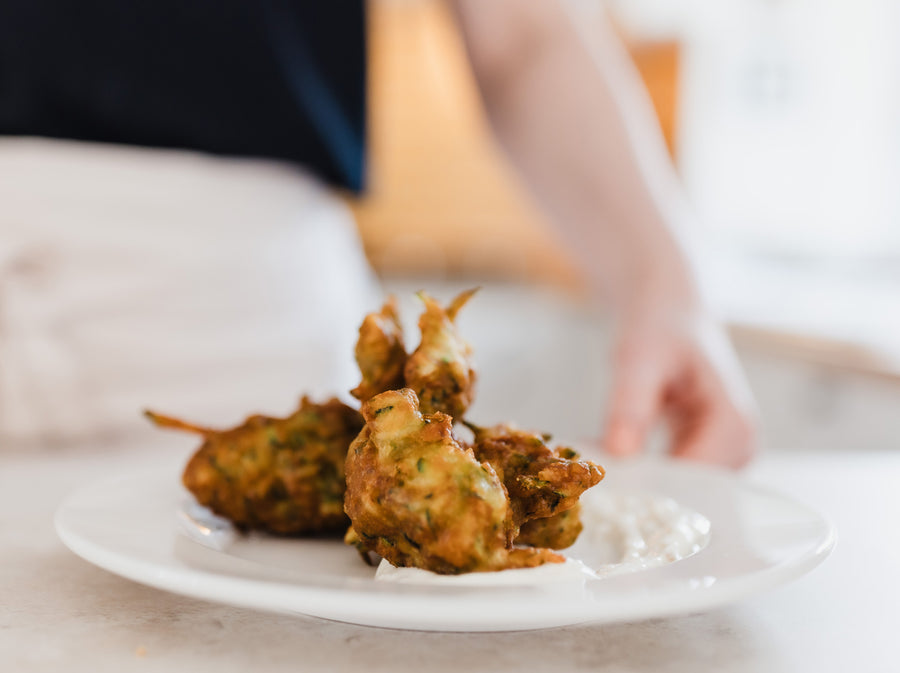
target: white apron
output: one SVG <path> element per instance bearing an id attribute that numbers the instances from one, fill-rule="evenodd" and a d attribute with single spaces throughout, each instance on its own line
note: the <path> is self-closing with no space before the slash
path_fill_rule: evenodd
<path id="1" fill-rule="evenodd" d="M 32 139 L 0 138 L 0 447 L 80 443 L 145 435 L 150 430 L 139 412 L 147 407 L 207 424 L 233 424 L 252 412 L 282 414 L 292 409 L 302 391 L 319 396 L 344 393 L 358 381 L 352 355 L 358 322 L 378 302 L 376 283 L 365 261 L 349 210 L 311 177 L 288 165 L 266 161 L 216 158 L 193 153 Z"/>

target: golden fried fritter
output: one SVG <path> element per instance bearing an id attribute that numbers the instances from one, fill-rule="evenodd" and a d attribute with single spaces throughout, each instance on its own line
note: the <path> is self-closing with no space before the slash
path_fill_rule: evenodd
<path id="1" fill-rule="evenodd" d="M 367 314 L 359 330 L 359 336 L 355 350 L 355 355 L 362 377 L 360 384 L 350 392 L 354 397 L 364 402 L 379 393 L 405 387 L 404 370 L 408 357 L 404 344 L 402 328 L 399 319 L 396 298 L 391 295 L 385 303 L 380 312 Z"/>
<path id="2" fill-rule="evenodd" d="M 579 460 L 578 453 L 564 446 L 551 451 L 541 436 L 502 424 L 486 429 L 468 424 L 475 434 L 475 442 L 472 448 L 477 459 L 491 464 L 508 491 L 515 526 L 521 527 L 532 521 L 555 517 L 576 507 L 582 493 L 601 481 L 604 475 L 603 468 L 589 461 Z M 547 524 L 536 523 L 526 530 L 526 538 L 516 537 L 516 543 L 527 543 L 531 539 L 539 539 L 541 545 L 559 549 L 569 546 L 566 542 L 581 529 L 576 516 Z"/>
<path id="3" fill-rule="evenodd" d="M 280 534 L 299 534 L 343 531 L 349 523 L 343 511 L 345 485 L 344 468 L 348 447 L 365 423 L 357 411 L 334 399 L 324 404 L 316 404 L 304 397 L 297 412 L 283 419 L 252 415 L 240 426 L 229 430 L 219 431 L 195 426 L 150 412 L 145 413 L 156 425 L 199 433 L 205 441 L 188 463 L 183 475 L 183 483 L 199 502 L 243 529 L 257 529 Z"/>
<path id="4" fill-rule="evenodd" d="M 352 522 L 353 531 L 349 537 L 359 539 L 359 546 L 376 552 L 396 566 L 411 566 L 446 574 L 536 566 L 548 562 L 562 562 L 563 558 L 548 550 L 531 548 L 513 549 L 510 545 L 514 527 L 508 499 L 502 483 L 490 465 L 479 463 L 470 451 L 463 449 L 451 434 L 451 418 L 443 413 L 422 416 L 415 391 L 405 389 L 381 393 L 362 405 L 366 426 L 351 446 L 347 456 L 345 509 Z"/>
<path id="5" fill-rule="evenodd" d="M 471 347 L 459 334 L 454 323 L 458 312 L 476 292 L 477 288 L 461 293 L 445 310 L 439 303 L 424 292 L 417 294 L 426 306 L 419 320 L 421 342 L 417 349 L 410 355 L 405 367 L 406 386 L 414 390 L 419 398 L 422 412 L 428 414 L 442 412 L 456 419 L 461 418 L 473 400 L 476 375 L 471 362 Z"/>
<path id="6" fill-rule="evenodd" d="M 515 539 L 515 544 L 549 548 L 556 550 L 566 549 L 575 543 L 583 528 L 580 516 L 581 506 L 580 500 L 574 507 L 549 517 L 529 520 L 522 524 L 518 535 Z"/>

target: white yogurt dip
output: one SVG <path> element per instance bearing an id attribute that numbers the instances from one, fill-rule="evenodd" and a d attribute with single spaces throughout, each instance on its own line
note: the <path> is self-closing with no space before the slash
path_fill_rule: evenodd
<path id="1" fill-rule="evenodd" d="M 605 577 L 657 567 L 678 561 L 697 553 L 708 545 L 711 533 L 711 525 L 708 518 L 670 498 L 653 494 L 633 493 L 598 492 L 585 499 L 582 515 L 584 526 L 582 539 L 593 547 L 605 549 L 608 557 L 605 562 L 591 564 L 598 576 Z"/>

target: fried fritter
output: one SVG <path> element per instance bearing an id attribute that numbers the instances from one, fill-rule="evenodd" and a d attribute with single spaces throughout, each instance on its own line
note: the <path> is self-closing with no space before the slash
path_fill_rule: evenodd
<path id="1" fill-rule="evenodd" d="M 549 548 L 556 550 L 566 549 L 575 543 L 583 528 L 580 516 L 581 505 L 579 501 L 574 507 L 549 517 L 529 520 L 522 524 L 518 535 L 515 539 L 515 544 Z"/>
<path id="2" fill-rule="evenodd" d="M 604 475 L 603 468 L 589 461 L 581 460 L 574 450 L 563 446 L 553 450 L 546 446 L 544 437 L 503 424 L 488 428 L 482 428 L 469 424 L 475 435 L 473 450 L 476 459 L 491 464 L 508 491 L 514 523 L 517 527 L 526 526 L 525 540 L 519 535 L 515 542 L 529 544 L 531 540 L 539 540 L 540 546 L 560 549 L 571 545 L 580 530 L 580 523 L 577 516 L 558 519 L 554 522 L 536 523 L 550 517 L 554 518 L 576 507 L 582 493 L 601 481 Z M 528 522 L 535 522 L 528 528 Z"/>
<path id="3" fill-rule="evenodd" d="M 502 483 L 490 465 L 479 463 L 470 450 L 463 449 L 451 434 L 452 418 L 442 413 L 422 415 L 414 390 L 405 389 L 381 393 L 362 405 L 366 426 L 351 446 L 347 456 L 345 509 L 352 522 L 351 540 L 358 537 L 358 547 L 374 551 L 396 566 L 411 566 L 446 574 L 537 566 L 547 562 L 562 562 L 564 558 L 546 549 L 512 548 L 511 540 L 515 530 L 508 498 Z"/>
<path id="4" fill-rule="evenodd" d="M 402 327 L 399 319 L 396 298 L 391 296 L 385 303 L 380 312 L 371 313 L 366 316 L 359 330 L 359 336 L 355 350 L 355 356 L 363 379 L 358 386 L 350 391 L 353 396 L 363 402 L 382 392 L 405 387 L 404 370 L 408 357 L 404 344 Z"/>
<path id="5" fill-rule="evenodd" d="M 423 292 L 418 293 L 426 308 L 420 317 L 421 343 L 408 359 L 404 370 L 406 386 L 414 390 L 419 398 L 422 412 L 426 414 L 441 412 L 449 415 L 455 419 L 460 419 L 473 401 L 476 376 L 471 360 L 471 347 L 459 334 L 454 323 L 458 312 L 476 292 L 477 288 L 459 294 L 445 310 L 435 299 Z"/>
<path id="6" fill-rule="evenodd" d="M 297 411 L 283 419 L 254 415 L 237 428 L 221 431 L 199 427 L 150 412 L 144 412 L 156 425 L 202 434 L 204 442 L 188 463 L 182 479 L 185 486 L 201 504 L 232 521 L 238 528 L 262 530 L 279 534 L 305 534 L 343 531 L 349 523 L 342 509 L 345 486 L 344 468 L 348 447 L 365 424 L 360 413 L 336 399 L 317 405 L 304 396 Z"/>

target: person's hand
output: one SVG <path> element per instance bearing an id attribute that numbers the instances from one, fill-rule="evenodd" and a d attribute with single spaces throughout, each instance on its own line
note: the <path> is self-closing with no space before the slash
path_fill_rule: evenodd
<path id="1" fill-rule="evenodd" d="M 673 455 L 734 466 L 744 465 L 752 454 L 752 403 L 727 339 L 702 310 L 685 248 L 695 220 L 670 159 L 651 104 L 637 72 L 611 26 L 592 13 L 587 31 L 568 3 L 540 0 L 452 1 L 494 133 L 583 272 L 587 287 L 625 317 L 618 344 L 612 402 L 605 443 L 609 451 L 622 456 L 639 452 L 656 421 L 669 421 Z"/>
<path id="2" fill-rule="evenodd" d="M 665 421 L 670 431 L 670 453 L 674 456 L 737 468 L 747 464 L 754 452 L 754 405 L 732 347 L 720 326 L 707 316 L 692 317 L 650 310 L 622 321 L 614 354 L 613 384 L 603 444 L 608 453 L 618 456 L 629 456 L 641 451 L 652 428 L 660 421 Z"/>

